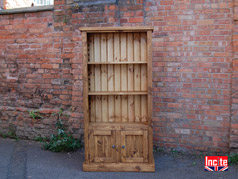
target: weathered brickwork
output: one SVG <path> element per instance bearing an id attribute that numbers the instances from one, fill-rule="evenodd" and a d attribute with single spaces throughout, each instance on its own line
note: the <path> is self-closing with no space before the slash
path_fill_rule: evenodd
<path id="1" fill-rule="evenodd" d="M 232 110 L 231 114 L 232 114 L 231 120 L 230 139 L 230 147 L 232 150 L 233 151 L 238 151 L 238 0 L 235 0 L 234 3 L 234 21 L 233 40 L 233 49 L 234 53 L 233 66 L 232 85 Z"/>
<path id="2" fill-rule="evenodd" d="M 39 135 L 48 136 L 52 133 L 56 117 L 53 113 L 57 112 L 61 107 L 65 113 L 63 120 L 72 134 L 76 137 L 80 137 L 83 133 L 82 86 L 82 45 L 79 27 L 86 26 L 154 26 L 153 41 L 153 114 L 154 142 L 156 146 L 186 150 L 226 152 L 231 148 L 238 148 L 238 99 L 237 94 L 238 84 L 236 40 L 237 28 L 237 7 L 233 0 L 162 0 L 158 1 L 152 0 L 107 0 L 103 1 L 73 0 L 54 0 L 54 11 L 8 15 L 0 15 L 0 130 L 6 133 L 9 129 L 15 130 L 17 135 L 32 138 Z M 30 117 L 28 111 L 39 110 L 44 119 L 35 120 Z"/>

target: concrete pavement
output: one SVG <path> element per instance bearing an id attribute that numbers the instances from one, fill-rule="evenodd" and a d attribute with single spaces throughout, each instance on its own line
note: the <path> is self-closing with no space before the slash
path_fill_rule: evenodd
<path id="1" fill-rule="evenodd" d="M 41 149 L 41 144 L 33 141 L 27 141 L 21 140 L 17 141 L 10 139 L 6 139 L 0 138 L 0 179 L 72 179 L 86 179 L 90 178 L 94 179 L 103 179 L 107 178 L 120 179 L 134 178 L 138 179 L 151 178 L 173 179 L 211 178 L 229 178 L 233 179 L 237 178 L 238 172 L 238 167 L 236 166 L 229 167 L 229 171 L 225 172 L 204 172 L 204 161 L 201 159 L 189 156 L 175 156 L 164 154 L 155 154 L 156 169 L 156 173 L 118 172 L 82 172 L 82 164 L 84 159 L 84 155 L 83 151 L 80 151 L 72 153 L 55 153 L 47 151 Z"/>

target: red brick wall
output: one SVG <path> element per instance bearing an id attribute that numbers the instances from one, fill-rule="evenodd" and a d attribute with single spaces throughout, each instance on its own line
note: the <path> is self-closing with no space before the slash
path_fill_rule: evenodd
<path id="1" fill-rule="evenodd" d="M 155 29 L 153 37 L 153 57 L 154 73 L 153 77 L 154 93 L 154 113 L 155 141 L 161 146 L 184 149 L 192 149 L 204 151 L 227 151 L 229 148 L 230 115 L 231 92 L 231 82 L 232 44 L 232 25 L 233 5 L 232 1 L 214 1 L 196 0 L 184 0 L 180 1 L 167 1 L 147 2 L 149 11 L 147 13 L 148 24 L 153 25 Z"/>
<path id="2" fill-rule="evenodd" d="M 81 35 L 78 29 L 82 26 L 123 26 L 148 25 L 154 27 L 153 40 L 153 111 L 154 143 L 159 146 L 184 150 L 191 150 L 225 152 L 229 150 L 230 140 L 237 141 L 237 120 L 235 92 L 235 59 L 233 62 L 232 38 L 235 39 L 236 31 L 233 32 L 234 17 L 232 0 L 209 1 L 201 0 L 173 0 L 169 1 L 139 0 L 109 0 L 100 4 L 96 1 L 79 0 L 76 4 L 73 0 L 55 0 L 55 10 L 51 12 L 30 13 L 15 15 L 0 15 L 0 48 L 0 81 L 0 129 L 6 132 L 9 128 L 14 128 L 18 135 L 32 137 L 39 135 L 50 135 L 54 126 L 55 116 L 49 115 L 62 107 L 65 112 L 64 121 L 68 126 L 70 131 L 77 137 L 82 133 L 83 124 L 82 101 L 82 50 Z M 45 119 L 35 121 L 29 117 L 28 110 L 39 109 Z M 232 61 L 234 73 L 232 77 Z"/>
<path id="3" fill-rule="evenodd" d="M 233 151 L 238 151 L 238 0 L 235 0 L 234 3 L 235 3 L 234 8 L 234 21 L 233 40 L 233 48 L 234 54 L 233 65 L 232 84 L 232 115 L 231 120 L 230 147 L 232 150 Z"/>

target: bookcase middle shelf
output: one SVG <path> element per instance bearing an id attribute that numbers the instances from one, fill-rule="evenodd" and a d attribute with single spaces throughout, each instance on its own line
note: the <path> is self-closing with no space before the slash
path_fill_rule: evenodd
<path id="1" fill-rule="evenodd" d="M 90 96 L 95 95 L 147 95 L 147 91 L 124 91 L 126 92 L 118 91 L 120 92 L 113 91 L 109 91 L 101 92 L 103 91 L 98 92 L 94 91 L 96 92 L 88 92 L 88 95 L 92 95 Z"/>

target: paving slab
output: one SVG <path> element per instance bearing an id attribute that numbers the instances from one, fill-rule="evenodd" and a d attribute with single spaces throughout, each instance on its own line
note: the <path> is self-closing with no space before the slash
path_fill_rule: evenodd
<path id="1" fill-rule="evenodd" d="M 9 169 L 11 158 L 11 156 L 15 147 L 15 145 L 16 145 L 14 141 L 4 139 L 0 138 L 0 178 L 3 179 L 7 178 L 8 176 Z"/>
<path id="2" fill-rule="evenodd" d="M 121 172 L 82 172 L 82 166 L 84 159 L 84 154 L 83 150 L 71 153 L 58 153 L 42 150 L 40 144 L 33 141 L 25 141 L 21 140 L 17 142 L 13 140 L 0 138 L 0 179 L 21 179 L 25 178 L 30 179 L 76 179 L 80 178 L 85 179 L 123 179 L 131 178 L 142 179 L 152 178 L 172 179 L 215 178 L 229 178 L 233 179 L 237 178 L 238 172 L 238 166 L 233 166 L 229 167 L 229 171 L 225 172 L 204 172 L 204 159 L 190 156 L 176 156 L 163 153 L 159 153 L 155 155 L 156 172 L 154 173 Z"/>

